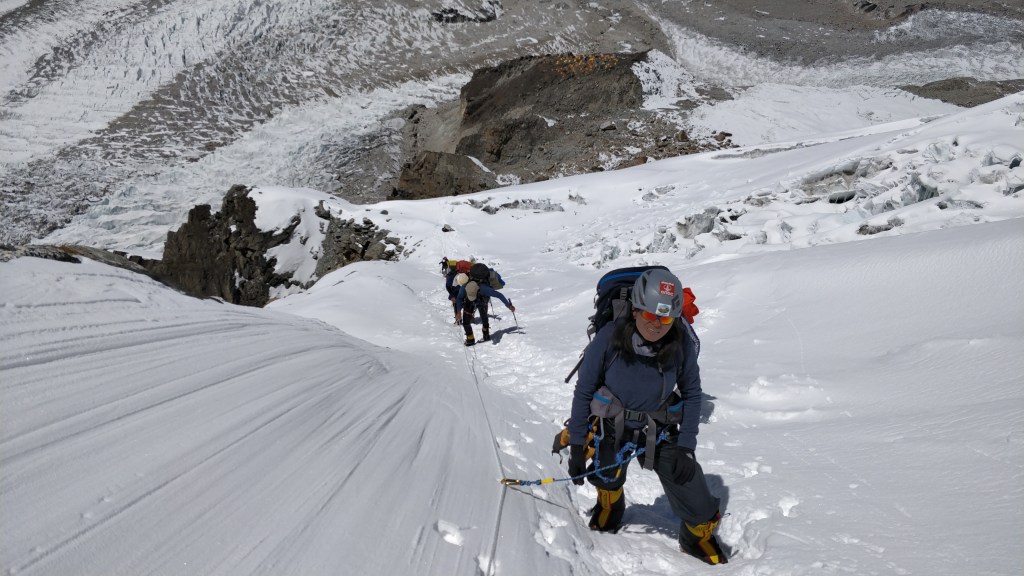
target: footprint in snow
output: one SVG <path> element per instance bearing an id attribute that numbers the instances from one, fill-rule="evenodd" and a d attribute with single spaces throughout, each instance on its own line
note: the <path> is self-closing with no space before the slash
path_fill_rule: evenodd
<path id="1" fill-rule="evenodd" d="M 800 499 L 793 496 L 785 496 L 780 499 L 779 504 L 778 504 L 783 516 L 788 517 L 794 517 L 799 515 L 793 512 L 793 508 L 794 508 L 801 503 Z"/>
<path id="2" fill-rule="evenodd" d="M 435 528 L 442 536 L 445 541 L 456 546 L 462 546 L 464 542 L 465 538 L 460 527 L 455 524 L 441 520 L 436 523 Z"/>
<path id="3" fill-rule="evenodd" d="M 500 449 L 503 453 L 516 459 L 522 461 L 527 460 L 522 455 L 518 448 L 518 443 L 512 440 L 506 438 L 498 437 L 496 440 L 500 447 Z"/>

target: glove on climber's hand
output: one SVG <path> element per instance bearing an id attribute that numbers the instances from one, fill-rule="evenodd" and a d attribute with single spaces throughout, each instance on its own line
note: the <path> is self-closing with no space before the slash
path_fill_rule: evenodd
<path id="1" fill-rule="evenodd" d="M 571 477 L 580 476 L 586 472 L 587 465 L 584 446 L 574 444 L 570 446 L 570 455 L 568 463 L 568 472 Z M 573 483 L 577 485 L 584 485 L 584 478 L 573 478 Z"/>
<path id="2" fill-rule="evenodd" d="M 513 305 L 509 304 L 507 307 L 510 311 L 514 313 L 516 309 Z"/>
<path id="3" fill-rule="evenodd" d="M 696 472 L 696 461 L 694 451 L 688 448 L 676 446 L 676 457 L 672 471 L 672 477 L 675 482 L 680 484 L 684 484 L 692 480 Z"/>

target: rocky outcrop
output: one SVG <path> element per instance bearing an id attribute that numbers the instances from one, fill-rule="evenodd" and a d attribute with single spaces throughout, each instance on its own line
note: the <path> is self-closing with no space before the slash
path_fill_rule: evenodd
<path id="1" fill-rule="evenodd" d="M 462 128 L 464 133 L 472 133 L 496 122 L 513 118 L 523 118 L 535 115 L 599 117 L 589 120 L 590 124 L 599 124 L 618 110 L 630 110 L 640 107 L 643 102 L 642 85 L 632 70 L 633 65 L 646 58 L 646 53 L 627 54 L 567 54 L 519 58 L 496 66 L 475 71 L 471 79 L 461 90 L 460 99 L 462 106 Z"/>
<path id="2" fill-rule="evenodd" d="M 404 165 L 391 194 L 397 198 L 419 198 L 470 193 L 505 184 L 540 181 L 570 175 L 632 166 L 653 160 L 732 146 L 732 142 L 721 133 L 718 138 L 692 139 L 667 115 L 644 108 L 643 86 L 633 67 L 649 58 L 647 52 L 635 53 L 560 54 L 523 57 L 475 71 L 470 81 L 462 88 L 457 106 L 429 109 L 418 107 L 402 113 L 406 124 L 403 136 L 407 156 L 415 159 Z M 723 90 L 710 87 L 700 97 L 709 101 L 730 98 Z M 688 102 L 691 109 L 700 103 Z"/>
<path id="3" fill-rule="evenodd" d="M 269 299 L 269 287 L 285 283 L 288 279 L 277 276 L 274 271 L 274 261 L 266 259 L 267 250 L 288 240 L 294 227 L 276 232 L 263 232 L 255 225 L 256 203 L 248 196 L 249 188 L 237 184 L 226 193 L 220 212 L 213 213 L 209 204 L 195 206 L 189 213 L 187 222 L 177 230 L 168 233 L 161 260 L 140 259 L 140 263 L 167 283 L 191 295 L 202 297 L 216 297 L 232 303 L 262 307 Z"/>
<path id="4" fill-rule="evenodd" d="M 399 199 L 411 199 L 432 198 L 485 190 L 497 187 L 497 182 L 493 174 L 467 156 L 433 151 L 420 152 L 415 160 L 404 166 L 392 195 Z"/>
<path id="5" fill-rule="evenodd" d="M 389 231 L 381 229 L 370 220 L 365 218 L 358 222 L 353 219 L 343 220 L 331 217 L 323 244 L 323 255 L 317 260 L 316 273 L 317 277 L 322 277 L 330 272 L 353 262 L 375 260 L 396 260 L 403 250 L 399 239 L 389 235 Z"/>
<path id="6" fill-rule="evenodd" d="M 6 262 L 17 258 L 26 257 L 33 257 L 72 263 L 80 263 L 81 259 L 63 247 L 50 245 L 25 245 L 17 246 L 0 244 L 0 262 Z"/>
<path id="7" fill-rule="evenodd" d="M 275 259 L 267 257 L 267 251 L 291 239 L 298 217 L 284 230 L 264 233 L 255 226 L 256 203 L 248 196 L 249 188 L 235 185 L 226 195 L 221 210 L 213 214 L 210 205 L 198 205 L 190 211 L 187 222 L 177 230 L 169 233 L 162 259 L 153 260 L 81 245 L 29 245 L 15 246 L 0 244 L 0 263 L 24 256 L 79 264 L 83 257 L 148 276 L 188 295 L 203 298 L 214 297 L 240 305 L 263 306 L 270 300 L 271 288 L 281 286 L 309 287 L 316 279 L 353 262 L 373 260 L 397 260 L 404 249 L 399 239 L 366 218 L 360 220 L 335 218 L 323 205 L 315 210 L 316 216 L 327 221 L 325 234 L 313 281 L 303 282 L 275 271 Z"/>
<path id="8" fill-rule="evenodd" d="M 216 297 L 232 303 L 251 306 L 263 306 L 270 300 L 273 287 L 308 287 L 313 281 L 292 278 L 290 273 L 278 272 L 276 259 L 268 256 L 268 251 L 292 240 L 299 218 L 297 214 L 288 226 L 274 231 L 260 231 L 255 222 L 257 204 L 249 195 L 250 189 L 237 184 L 227 192 L 219 212 L 212 212 L 211 205 L 198 205 L 189 212 L 187 222 L 175 231 L 169 231 L 161 260 L 151 260 L 135 257 L 131 258 L 159 280 L 188 294 L 199 297 Z M 326 220 L 326 233 L 316 271 L 317 278 L 352 262 L 366 260 L 395 260 L 402 251 L 401 243 L 369 220 L 342 219 L 333 217 L 328 210 L 322 208 L 315 211 L 317 217 Z"/>
<path id="9" fill-rule="evenodd" d="M 491 22 L 497 19 L 497 11 L 501 9 L 501 4 L 499 0 L 485 0 L 478 9 L 470 9 L 464 6 L 446 7 L 431 13 L 431 17 L 436 21 L 444 24 L 485 23 Z"/>
<path id="10" fill-rule="evenodd" d="M 81 245 L 31 245 L 13 246 L 0 244 L 0 262 L 5 262 L 16 258 L 29 257 L 45 259 L 77 264 L 82 262 L 82 258 L 86 258 L 148 276 L 159 281 L 163 281 L 155 273 L 141 265 L 141 258 L 129 256 L 125 252 L 107 250 Z"/>
<path id="11" fill-rule="evenodd" d="M 1024 79 L 997 81 L 982 81 L 968 77 L 958 77 L 934 82 L 921 85 L 911 85 L 901 86 L 901 89 L 921 97 L 939 100 L 962 107 L 971 107 L 983 104 L 1024 90 Z"/>

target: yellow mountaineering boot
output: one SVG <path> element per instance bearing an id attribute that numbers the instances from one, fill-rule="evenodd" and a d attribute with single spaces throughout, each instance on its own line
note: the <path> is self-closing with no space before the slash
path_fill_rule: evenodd
<path id="1" fill-rule="evenodd" d="M 716 513 L 712 519 L 696 526 L 692 526 L 685 522 L 681 523 L 679 542 L 682 551 L 701 559 L 711 565 L 728 563 L 728 558 L 723 552 L 713 532 L 717 527 L 721 519 L 720 513 Z"/>
<path id="2" fill-rule="evenodd" d="M 619 527 L 625 508 L 623 490 L 621 487 L 615 490 L 611 490 L 597 489 L 598 501 L 592 510 L 592 515 L 588 526 L 593 530 L 604 531 L 614 531 Z"/>

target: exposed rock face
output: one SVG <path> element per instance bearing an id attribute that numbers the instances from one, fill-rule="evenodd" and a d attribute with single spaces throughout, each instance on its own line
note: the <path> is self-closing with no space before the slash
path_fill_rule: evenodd
<path id="1" fill-rule="evenodd" d="M 645 3 L 652 18 L 675 23 L 723 44 L 741 49 L 745 53 L 784 62 L 797 62 L 806 65 L 816 62 L 865 58 L 875 61 L 908 52 L 939 50 L 951 46 L 987 46 L 1001 41 L 1019 43 L 1024 35 L 1018 22 L 1024 15 L 1024 4 L 1018 1 L 992 0 L 716 0 L 700 2 L 665 2 Z M 917 19 L 916 26 L 931 28 L 933 33 L 928 35 L 899 33 L 898 25 L 907 21 L 912 15 Z M 998 26 L 993 18 L 984 25 L 965 25 L 979 15 L 994 16 L 1004 22 Z M 892 32 L 880 43 L 876 34 L 887 32 Z M 966 19 L 944 17 L 956 13 L 962 13 Z"/>
<path id="2" fill-rule="evenodd" d="M 477 157 L 490 164 L 497 164 L 503 161 L 505 165 L 513 165 L 521 163 L 523 159 L 530 157 L 531 153 L 538 148 L 539 144 L 549 139 L 544 133 L 547 129 L 547 124 L 543 118 L 537 116 L 528 118 L 505 118 L 499 117 L 483 122 L 476 131 L 462 138 L 456 147 L 459 152 Z"/>
<path id="3" fill-rule="evenodd" d="M 405 114 L 407 123 L 403 136 L 408 155 L 416 160 L 405 164 L 393 190 L 392 197 L 413 198 L 463 194 L 512 183 L 540 181 L 563 176 L 630 166 L 657 159 L 732 146 L 726 137 L 699 142 L 692 140 L 666 115 L 643 109 L 643 87 L 633 68 L 648 57 L 647 52 L 629 53 L 560 54 L 522 57 L 491 67 L 478 69 L 461 91 L 458 106 L 434 109 L 415 108 Z M 701 97 L 710 101 L 731 98 L 727 92 L 711 87 Z M 486 171 L 467 157 L 475 158 L 486 166 Z"/>
<path id="4" fill-rule="evenodd" d="M 220 212 L 212 213 L 211 205 L 197 205 L 189 213 L 187 222 L 177 230 L 168 233 L 162 259 L 157 261 L 141 260 L 142 264 L 168 283 L 192 295 L 202 297 L 218 297 L 232 303 L 262 307 L 269 299 L 269 288 L 287 281 L 274 273 L 274 261 L 268 261 L 265 255 L 267 250 L 288 240 L 294 226 L 275 234 L 260 231 L 255 224 L 256 204 L 248 195 L 250 189 L 237 184 L 226 193 Z"/>
<path id="5" fill-rule="evenodd" d="M 73 263 L 81 263 L 80 258 L 61 247 L 49 245 L 31 245 L 13 246 L 4 244 L 0 244 L 0 262 L 6 262 L 16 258 L 25 257 L 33 257 Z"/>
<path id="6" fill-rule="evenodd" d="M 922 97 L 940 100 L 952 104 L 965 107 L 971 107 L 983 104 L 1024 90 L 1024 79 L 997 81 L 982 81 L 967 77 L 958 77 L 929 83 L 919 86 L 911 85 L 901 86 L 902 89 Z"/>
<path id="7" fill-rule="evenodd" d="M 211 205 L 199 205 L 191 210 L 187 222 L 176 231 L 169 232 L 162 260 L 151 260 L 81 245 L 31 245 L 13 246 L 0 244 L 0 263 L 23 256 L 77 263 L 84 257 L 145 275 L 194 297 L 215 297 L 240 305 L 263 306 L 269 301 L 272 286 L 296 285 L 307 288 L 309 283 L 299 282 L 287 275 L 275 272 L 275 259 L 265 257 L 268 250 L 290 240 L 298 221 L 298 215 L 285 230 L 264 233 L 255 226 L 256 203 L 248 196 L 250 189 L 236 184 L 225 196 L 221 211 L 212 214 Z M 372 260 L 397 260 L 404 250 L 401 242 L 366 217 L 361 220 L 336 218 L 322 205 L 315 211 L 317 216 L 327 221 L 321 256 L 317 260 L 316 279 L 352 262 Z"/>
<path id="8" fill-rule="evenodd" d="M 519 58 L 494 67 L 477 70 L 461 91 L 463 142 L 467 135 L 503 120 L 521 118 L 544 113 L 558 117 L 572 115 L 587 116 L 595 114 L 602 118 L 591 121 L 600 124 L 614 110 L 633 109 L 642 105 L 642 87 L 639 80 L 632 72 L 632 65 L 646 57 L 646 53 L 634 54 L 568 54 Z"/>
<path id="9" fill-rule="evenodd" d="M 370 220 L 364 218 L 359 224 L 353 219 L 343 220 L 331 217 L 323 246 L 323 254 L 317 262 L 316 273 L 317 277 L 322 277 L 328 273 L 353 262 L 375 260 L 396 260 L 403 249 L 398 238 L 389 236 L 389 232 L 380 228 Z"/>
<path id="10" fill-rule="evenodd" d="M 286 274 L 276 272 L 276 259 L 267 257 L 267 251 L 291 240 L 299 219 L 297 214 L 284 229 L 268 232 L 260 230 L 255 223 L 257 205 L 249 196 L 250 189 L 237 184 L 226 193 L 220 212 L 213 213 L 210 205 L 198 205 L 190 211 L 187 222 L 175 231 L 169 232 L 161 260 L 132 259 L 162 281 L 191 295 L 199 297 L 216 297 L 232 303 L 253 306 L 264 306 L 270 299 L 271 288 L 297 285 L 308 287 Z M 317 264 L 317 278 L 351 262 L 366 260 L 395 260 L 402 251 L 400 242 L 366 218 L 357 224 L 354 219 L 342 220 L 334 217 L 326 210 L 316 210 L 317 217 L 328 220 L 322 255 Z"/>
<path id="11" fill-rule="evenodd" d="M 484 23 L 491 22 L 497 19 L 497 14 L 496 9 L 501 9 L 501 2 L 498 0 L 486 0 L 479 8 L 475 10 L 464 7 L 466 6 L 447 7 L 431 13 L 432 18 L 438 22 L 449 24 L 455 24 L 471 22 L 474 23 Z"/>
<path id="12" fill-rule="evenodd" d="M 425 151 L 420 153 L 414 161 L 404 166 L 393 195 L 400 199 L 410 199 L 431 198 L 480 191 L 496 187 L 497 182 L 493 174 L 487 171 L 467 156 L 433 151 Z"/>
<path id="13" fill-rule="evenodd" d="M 148 276 L 158 281 L 163 280 L 141 264 L 142 259 L 129 256 L 121 252 L 115 252 L 82 245 L 31 245 L 13 246 L 0 244 L 0 262 L 5 262 L 15 258 L 26 257 L 31 257 L 78 264 L 82 262 L 83 257 L 117 267 Z"/>

